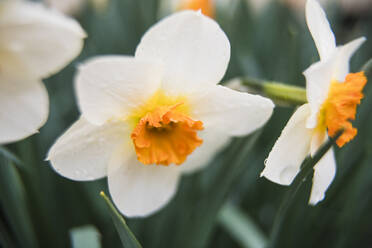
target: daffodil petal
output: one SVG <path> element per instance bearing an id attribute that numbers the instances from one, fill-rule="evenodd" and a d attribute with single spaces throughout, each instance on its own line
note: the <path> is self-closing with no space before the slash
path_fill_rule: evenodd
<path id="1" fill-rule="evenodd" d="M 211 86 L 213 87 L 208 87 L 193 95 L 191 99 L 194 118 L 203 121 L 206 130 L 210 128 L 224 134 L 235 136 L 247 135 L 263 125 L 271 116 L 274 106 L 271 100 L 260 96 L 236 91 L 223 86 Z"/>
<path id="2" fill-rule="evenodd" d="M 179 169 L 173 166 L 151 165 L 144 165 L 138 161 L 132 148 L 123 147 L 116 151 L 110 162 L 108 170 L 108 180 L 109 190 L 114 203 L 123 214 L 129 217 L 140 217 L 149 215 L 157 211 L 167 204 L 176 192 L 180 173 Z"/>
<path id="3" fill-rule="evenodd" d="M 28 75 L 37 78 L 44 78 L 60 70 L 73 60 L 80 52 L 83 46 L 83 38 L 87 35 L 76 21 L 50 9 L 45 8 L 42 4 L 25 1 L 4 1 L 0 3 L 0 22 L 2 25 L 0 29 L 1 34 L 0 39 L 0 59 L 5 59 L 4 63 L 0 62 L 2 73 L 17 76 L 21 73 L 23 75 Z"/>
<path id="4" fill-rule="evenodd" d="M 162 67 L 155 63 L 139 60 L 132 57 L 122 56 L 103 56 L 92 59 L 81 65 L 80 64 L 75 83 L 78 99 L 78 104 L 83 115 L 86 119 L 95 124 L 102 124 L 109 119 L 124 118 L 136 107 L 144 103 L 159 89 L 162 76 Z"/>
<path id="5" fill-rule="evenodd" d="M 300 166 L 305 158 L 310 152 L 310 145 L 312 134 L 312 130 L 306 128 L 306 121 L 310 111 L 309 104 L 304 104 L 297 109 L 288 122 L 271 151 L 265 163 L 265 167 L 261 175 L 276 183 L 284 185 L 289 185 L 300 170 Z"/>
<path id="6" fill-rule="evenodd" d="M 318 114 L 321 106 L 326 99 L 328 95 L 328 91 L 333 78 L 334 70 L 334 59 L 328 59 L 313 64 L 307 69 L 303 73 L 306 79 L 306 89 L 307 99 L 309 103 L 311 109 L 311 113 L 308 119 L 306 126 L 309 128 L 314 128 L 317 126 L 318 118 Z"/>
<path id="7" fill-rule="evenodd" d="M 188 156 L 186 161 L 179 167 L 183 173 L 191 173 L 201 169 L 208 165 L 208 164 L 216 154 L 224 148 L 231 140 L 229 136 L 213 130 L 206 129 L 197 133 L 198 135 L 203 141 L 202 145 L 195 150 L 192 154 Z"/>
<path id="8" fill-rule="evenodd" d="M 308 27 L 311 33 L 319 53 L 321 60 L 325 60 L 329 58 L 332 54 L 336 48 L 336 43 L 334 35 L 332 31 L 326 15 L 324 11 L 320 5 L 316 0 L 307 0 L 306 7 L 306 19 Z"/>
<path id="9" fill-rule="evenodd" d="M 126 126 L 121 122 L 110 122 L 101 126 L 97 126 L 90 123 L 82 117 L 81 117 L 56 141 L 49 151 L 47 158 L 56 172 L 63 176 L 73 180 L 82 181 L 99 179 L 107 175 L 107 167 L 114 150 L 127 140 L 128 143 L 129 132 Z"/>
<path id="10" fill-rule="evenodd" d="M 326 191 L 333 180 L 335 176 L 336 172 L 336 163 L 333 150 L 331 149 L 324 155 L 322 159 L 318 162 L 314 168 L 313 184 L 312 186 L 311 195 L 309 200 L 309 204 L 314 205 L 320 201 L 324 199 Z"/>
<path id="11" fill-rule="evenodd" d="M 338 47 L 328 59 L 319 61 L 319 62 L 313 64 L 307 69 L 303 73 L 306 79 L 307 89 L 307 98 L 311 108 L 311 114 L 308 120 L 307 125 L 308 128 L 315 128 L 317 124 L 318 116 L 319 111 L 321 106 L 327 98 L 330 84 L 334 79 L 340 82 L 344 82 L 346 76 L 349 72 L 349 61 L 354 52 L 361 46 L 366 39 L 363 36 L 343 46 Z"/>
<path id="12" fill-rule="evenodd" d="M 312 134 L 311 145 L 310 151 L 311 149 L 311 155 L 314 155 L 316 152 L 327 139 L 328 137 L 326 131 L 314 131 L 313 136 Z"/>
<path id="13" fill-rule="evenodd" d="M 366 41 L 366 37 L 360 37 L 342 46 L 337 47 L 337 52 L 334 56 L 334 64 L 335 62 L 334 69 L 334 73 L 333 77 L 338 81 L 340 82 L 344 82 L 345 80 L 346 75 L 349 74 L 349 62 L 351 58 L 357 49 Z"/>
<path id="14" fill-rule="evenodd" d="M 12 142 L 25 138 L 37 132 L 40 127 L 46 122 L 49 110 L 49 101 L 47 92 L 45 87 L 41 81 L 32 79 L 13 79 L 1 76 L 0 77 L 0 144 Z"/>
<path id="15" fill-rule="evenodd" d="M 230 56 L 230 44 L 225 34 L 221 29 L 216 22 L 196 11 L 182 11 L 168 17 L 156 24 L 146 32 L 136 50 L 136 58 L 154 59 L 163 62 L 165 67 L 163 82 L 163 87 L 169 90 L 180 89 L 184 92 L 192 88 L 197 87 L 202 84 L 217 84 L 222 78 L 227 68 Z"/>

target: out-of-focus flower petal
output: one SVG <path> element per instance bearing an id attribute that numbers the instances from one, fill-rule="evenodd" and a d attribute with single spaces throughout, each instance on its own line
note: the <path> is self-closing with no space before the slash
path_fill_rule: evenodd
<path id="1" fill-rule="evenodd" d="M 12 76 L 27 75 L 37 78 L 44 78 L 59 71 L 74 59 L 80 52 L 83 46 L 83 40 L 86 36 L 85 32 L 76 21 L 50 9 L 45 8 L 42 4 L 25 1 L 5 1 L 0 3 L 0 9 L 1 13 L 0 18 L 0 41 L 1 53 L 5 54 L 5 58 L 0 58 L 8 61 L 7 56 L 11 63 L 1 63 L 1 70 L 2 74 L 11 74 Z"/>
<path id="2" fill-rule="evenodd" d="M 319 53 L 321 60 L 327 59 L 333 53 L 336 48 L 336 43 L 334 35 L 332 31 L 326 15 L 322 8 L 316 0 L 308 0 L 306 4 L 306 19 L 308 27 L 311 33 Z"/>
<path id="3" fill-rule="evenodd" d="M 68 15 L 75 15 L 80 13 L 86 5 L 88 1 L 86 0 L 62 0 L 64 1 L 58 0 L 43 0 L 46 4 L 52 8 L 56 9 L 61 12 Z"/>
<path id="4" fill-rule="evenodd" d="M 101 126 L 97 126 L 90 123 L 82 117 L 72 125 L 56 142 L 51 148 L 48 154 L 47 160 L 50 160 L 53 167 L 59 174 L 70 179 L 79 181 L 93 180 L 107 176 L 107 167 L 114 150 L 125 142 L 129 142 L 129 134 L 128 127 L 122 122 L 110 122 Z"/>
<path id="5" fill-rule="evenodd" d="M 314 205 L 320 201 L 324 199 L 326 191 L 333 180 L 335 176 L 336 170 L 336 163 L 333 150 L 331 149 L 324 155 L 322 159 L 318 162 L 314 168 L 313 184 L 312 186 L 311 195 L 309 200 L 309 204 Z"/>
<path id="6" fill-rule="evenodd" d="M 108 170 L 108 182 L 110 193 L 114 203 L 123 214 L 129 217 L 137 217 L 149 215 L 157 211 L 165 205 L 172 198 L 176 191 L 180 173 L 179 169 L 173 166 L 145 165 L 139 162 L 136 157 L 132 147 L 124 146 L 116 151 L 110 162 Z"/>
<path id="7" fill-rule="evenodd" d="M 27 137 L 37 132 L 40 127 L 46 122 L 48 116 L 49 106 L 49 101 L 47 92 L 43 83 L 38 80 L 32 79 L 25 79 L 19 80 L 0 76 L 0 143 L 6 143 L 16 141 Z"/>
<path id="8" fill-rule="evenodd" d="M 216 22 L 196 11 L 182 11 L 168 17 L 156 24 L 146 32 L 136 50 L 136 58 L 153 59 L 161 61 L 164 65 L 164 70 L 163 87 L 171 91 L 174 90 L 184 92 L 204 84 L 217 84 L 222 78 L 227 68 L 230 57 L 230 44 L 225 34 L 221 29 Z"/>
<path id="9" fill-rule="evenodd" d="M 213 87 L 208 87 L 192 96 L 192 107 L 196 119 L 202 120 L 206 129 L 212 129 L 228 135 L 237 136 L 246 135 L 260 127 L 270 118 L 274 107 L 272 101 L 267 98 L 256 95 L 235 91 L 223 86 L 215 86 Z"/>
<path id="10" fill-rule="evenodd" d="M 139 60 L 132 57 L 120 56 L 105 56 L 92 59 L 80 66 L 76 79 L 76 89 L 78 97 L 78 104 L 83 115 L 91 122 L 95 124 L 101 124 L 112 118 L 125 118 L 133 108 L 142 104 L 157 91 L 161 83 L 162 73 L 162 68 L 157 64 Z"/>
<path id="11" fill-rule="evenodd" d="M 310 151 L 310 145 L 312 134 L 312 130 L 306 128 L 306 120 L 310 112 L 309 104 L 301 105 L 292 116 L 283 130 L 271 151 L 265 163 L 265 168 L 261 174 L 261 175 L 276 183 L 284 185 L 289 185 L 300 170 L 300 167 L 303 161 Z"/>

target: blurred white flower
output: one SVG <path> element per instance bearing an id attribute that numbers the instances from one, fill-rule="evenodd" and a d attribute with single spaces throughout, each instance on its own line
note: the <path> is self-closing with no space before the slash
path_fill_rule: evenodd
<path id="1" fill-rule="evenodd" d="M 237 92 L 225 87 L 217 85 L 226 71 L 230 56 L 230 45 L 226 36 L 216 22 L 196 11 L 183 11 L 168 17 L 156 24 L 143 36 L 134 56 L 104 56 L 95 58 L 80 66 L 76 81 L 78 103 L 83 116 L 58 139 L 49 152 L 48 158 L 56 171 L 65 177 L 75 180 L 93 180 L 107 176 L 110 193 L 114 202 L 122 213 L 128 216 L 146 216 L 156 211 L 165 205 L 175 193 L 178 181 L 181 173 L 194 171 L 205 166 L 215 153 L 225 145 L 231 136 L 245 135 L 262 126 L 272 114 L 273 103 L 264 97 Z"/>
<path id="2" fill-rule="evenodd" d="M 82 10 L 85 6 L 86 5 L 88 0 L 44 0 L 45 4 L 50 7 L 56 9 L 61 12 L 68 15 L 75 15 L 82 11 Z"/>
<path id="3" fill-rule="evenodd" d="M 339 148 L 354 138 L 357 132 L 349 120 L 355 120 L 356 108 L 363 96 L 361 92 L 367 80 L 363 72 L 355 73 L 349 73 L 349 60 L 353 54 L 365 40 L 364 36 L 345 45 L 336 47 L 335 38 L 324 12 L 318 2 L 314 0 L 308 0 L 306 6 L 306 18 L 308 27 L 314 40 L 320 56 L 320 61 L 313 64 L 304 72 L 307 84 L 307 98 L 309 103 L 299 107 L 290 119 L 269 155 L 265 168 L 261 175 L 274 182 L 285 185 L 289 185 L 300 170 L 300 166 L 306 156 L 315 152 L 327 138 L 327 134 L 332 137 L 341 129 L 346 130 L 336 142 Z M 312 190 L 309 203 L 316 204 L 324 198 L 327 189 L 335 176 L 336 166 L 333 150 L 330 150 L 318 163 L 315 167 Z"/>
<path id="4" fill-rule="evenodd" d="M 82 48 L 85 34 L 77 22 L 60 14 L 45 8 L 41 4 L 23 1 L 9 1 L 0 1 L 0 143 L 7 143 L 22 139 L 37 132 L 47 119 L 49 105 L 47 92 L 41 80 L 60 70 L 79 54 Z"/>
<path id="5" fill-rule="evenodd" d="M 91 4 L 95 10 L 100 11 L 105 10 L 110 0 L 43 0 L 48 6 L 68 15 L 77 15 L 88 5 L 86 4 Z"/>

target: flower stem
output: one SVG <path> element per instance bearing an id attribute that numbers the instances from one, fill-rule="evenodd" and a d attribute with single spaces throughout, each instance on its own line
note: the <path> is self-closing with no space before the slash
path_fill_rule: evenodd
<path id="1" fill-rule="evenodd" d="M 308 175 L 312 172 L 314 167 L 330 148 L 334 145 L 336 141 L 342 134 L 344 130 L 341 130 L 336 133 L 336 135 L 328 140 L 321 146 L 313 157 L 309 157 L 305 159 L 301 167 L 301 171 L 297 175 L 292 183 L 285 196 L 276 215 L 274 223 L 270 237 L 270 241 L 268 247 L 277 247 L 278 238 L 280 237 L 281 232 L 283 229 L 283 223 L 287 216 L 287 213 L 295 198 L 296 194 L 304 182 Z"/>
<path id="2" fill-rule="evenodd" d="M 272 99 L 276 103 L 280 105 L 301 105 L 307 102 L 306 92 L 305 88 L 297 86 L 290 85 L 278 82 L 272 81 L 268 81 L 255 78 L 244 77 L 244 78 L 235 79 L 234 81 L 239 80 L 240 84 L 246 86 L 251 90 L 255 91 L 268 97 Z"/>

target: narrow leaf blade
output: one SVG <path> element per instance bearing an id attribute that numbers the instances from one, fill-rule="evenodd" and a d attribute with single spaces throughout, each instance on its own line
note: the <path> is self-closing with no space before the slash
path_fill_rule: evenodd
<path id="1" fill-rule="evenodd" d="M 111 217 L 118 232 L 124 248 L 138 248 L 142 247 L 140 243 L 138 241 L 135 236 L 127 225 L 123 217 L 116 209 L 110 200 L 105 194 L 102 190 L 100 194 L 107 204 L 109 208 Z"/>

